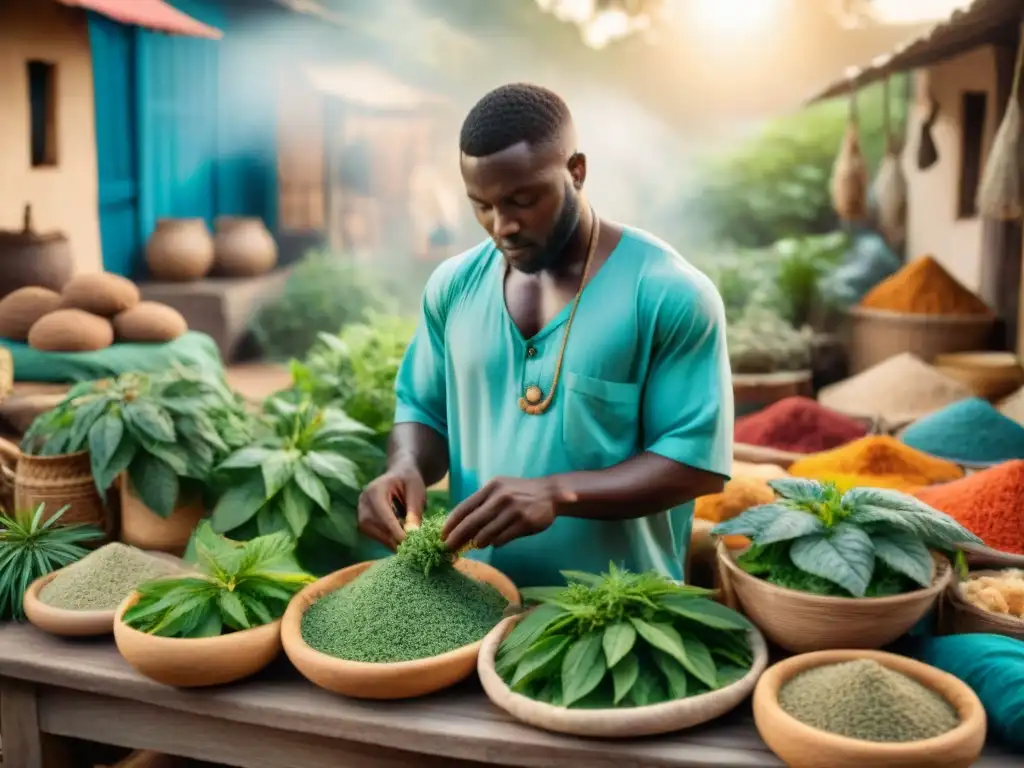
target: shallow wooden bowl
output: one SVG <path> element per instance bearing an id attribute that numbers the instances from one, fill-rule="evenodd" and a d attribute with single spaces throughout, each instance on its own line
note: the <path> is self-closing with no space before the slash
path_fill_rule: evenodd
<path id="1" fill-rule="evenodd" d="M 953 570 L 946 558 L 936 557 L 936 574 L 931 587 L 889 597 L 863 598 L 829 597 L 781 587 L 746 573 L 734 560 L 740 553 L 719 542 L 717 554 L 719 576 L 727 604 L 742 611 L 772 642 L 791 652 L 798 653 L 831 649 L 877 649 L 889 644 L 908 632 L 932 608 L 952 579 Z"/>
<path id="2" fill-rule="evenodd" d="M 209 638 L 182 639 L 155 636 L 130 628 L 123 620 L 124 613 L 138 600 L 138 592 L 125 600 L 117 610 L 114 626 L 114 637 L 116 645 L 123 658 L 139 673 L 162 684 L 180 688 L 213 686 L 233 682 L 255 674 L 270 664 L 281 651 L 281 620 L 256 628 Z"/>
<path id="3" fill-rule="evenodd" d="M 342 660 L 312 649 L 302 638 L 301 623 L 303 615 L 312 604 L 356 578 L 378 561 L 366 561 L 335 572 L 307 586 L 292 599 L 283 618 L 281 635 L 285 653 L 301 674 L 319 687 L 345 696 L 368 699 L 400 699 L 421 696 L 445 689 L 462 681 L 473 674 L 483 640 L 434 657 L 394 663 L 372 663 Z M 517 588 L 505 575 L 488 565 L 461 557 L 454 565 L 459 571 L 498 590 L 511 604 L 519 605 L 520 597 Z"/>
<path id="4" fill-rule="evenodd" d="M 113 631 L 117 609 L 103 610 L 73 610 L 57 608 L 42 601 L 39 596 L 43 588 L 65 569 L 59 569 L 32 582 L 23 597 L 23 606 L 27 620 L 36 627 L 50 634 L 69 637 L 82 637 L 110 635 Z M 180 565 L 184 571 L 188 566 L 179 558 L 163 553 L 153 553 L 153 556 Z"/>
<path id="5" fill-rule="evenodd" d="M 791 768 L 966 768 L 974 763 L 983 749 L 986 736 L 986 716 L 980 700 L 970 687 L 955 677 L 923 663 L 899 655 L 867 650 L 830 650 L 794 656 L 770 667 L 761 677 L 754 691 L 753 712 L 757 730 L 770 749 Z M 868 658 L 916 680 L 944 698 L 957 710 L 961 722 L 956 728 L 937 737 L 907 743 L 880 743 L 839 736 L 808 726 L 786 713 L 779 704 L 778 696 L 782 686 L 800 672 L 819 666 Z"/>
<path id="6" fill-rule="evenodd" d="M 972 634 L 979 633 L 998 634 L 1024 641 L 1024 620 L 1013 615 L 1004 615 L 987 611 L 969 602 L 962 594 L 960 582 L 954 581 L 947 587 L 942 608 L 940 625 L 944 634 Z M 999 575 L 1000 570 L 983 569 L 970 571 L 971 577 Z"/>
<path id="7" fill-rule="evenodd" d="M 1010 394 L 1019 388 L 1024 381 L 1024 370 L 1017 356 L 1009 352 L 987 351 L 942 354 L 937 356 L 934 364 L 941 372 L 965 384 L 979 397 L 990 400 L 997 400 Z"/>

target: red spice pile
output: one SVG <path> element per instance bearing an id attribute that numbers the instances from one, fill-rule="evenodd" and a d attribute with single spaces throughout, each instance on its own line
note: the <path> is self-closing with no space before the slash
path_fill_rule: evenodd
<path id="1" fill-rule="evenodd" d="M 741 418 L 736 422 L 734 435 L 736 442 L 799 453 L 811 453 L 833 449 L 865 436 L 868 430 L 862 422 L 826 408 L 811 398 L 793 396 L 778 401 L 761 411 Z"/>
<path id="2" fill-rule="evenodd" d="M 1013 460 L 946 484 L 923 488 L 913 493 L 920 500 L 954 518 L 970 531 L 981 538 L 988 547 L 1005 552 L 1024 555 L 1024 460 Z"/>

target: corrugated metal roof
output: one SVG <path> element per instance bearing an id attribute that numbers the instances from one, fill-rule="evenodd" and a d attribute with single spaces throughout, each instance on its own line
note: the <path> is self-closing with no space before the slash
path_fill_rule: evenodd
<path id="1" fill-rule="evenodd" d="M 865 66 L 848 68 L 843 75 L 813 95 L 806 103 L 812 103 L 833 97 L 880 80 L 891 74 L 911 70 L 947 59 L 982 45 L 1015 41 L 1024 10 L 1024 0 L 975 0 L 966 7 L 953 13 L 949 18 L 935 25 L 927 32 L 902 44 L 889 53 L 877 57 Z"/>
<path id="2" fill-rule="evenodd" d="M 80 8 L 98 13 L 122 24 L 134 25 L 161 32 L 199 38 L 218 39 L 223 38 L 223 32 L 199 21 L 173 7 L 163 0 L 56 0 L 63 5 Z"/>

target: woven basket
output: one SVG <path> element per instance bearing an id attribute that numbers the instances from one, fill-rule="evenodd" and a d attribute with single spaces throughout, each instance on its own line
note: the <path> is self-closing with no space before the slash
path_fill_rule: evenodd
<path id="1" fill-rule="evenodd" d="M 963 634 L 984 633 L 999 634 L 1024 641 L 1024 619 L 992 613 L 969 603 L 961 594 L 959 581 L 954 580 L 945 591 L 940 620 L 940 624 L 943 634 Z M 996 576 L 1000 571 L 990 570 L 970 571 L 973 576 Z"/>
<path id="2" fill-rule="evenodd" d="M 847 311 L 849 339 L 849 359 L 851 376 L 863 371 L 896 355 L 906 352 L 913 353 L 927 363 L 932 363 L 940 354 L 981 350 L 986 348 L 995 320 L 988 316 L 939 316 L 901 313 L 853 307 Z"/>
<path id="3" fill-rule="evenodd" d="M 6 349 L 0 347 L 0 403 L 13 391 L 13 359 L 11 353 Z"/>
<path id="4" fill-rule="evenodd" d="M 935 556 L 937 568 L 935 580 L 929 588 L 889 597 L 869 598 L 826 597 L 780 587 L 746 573 L 734 561 L 739 554 L 720 543 L 718 547 L 719 580 L 726 605 L 743 611 L 770 641 L 793 653 L 844 648 L 877 649 L 887 645 L 903 635 L 928 613 L 952 578 L 952 568 L 945 558 Z"/>
<path id="5" fill-rule="evenodd" d="M 1024 369 L 1016 355 L 1005 352 L 969 352 L 943 354 L 936 356 L 935 365 L 942 373 L 961 382 L 967 386 L 979 397 L 992 401 L 996 401 L 1013 393 L 1024 383 Z"/>
<path id="6" fill-rule="evenodd" d="M 16 465 L 14 504 L 17 511 L 33 509 L 41 503 L 45 504 L 46 512 L 51 515 L 67 504 L 69 508 L 60 520 L 62 524 L 88 524 L 101 528 L 109 537 L 113 530 L 113 519 L 96 490 L 91 470 L 89 454 L 84 451 L 71 454 L 45 457 L 22 454 Z"/>
<path id="7" fill-rule="evenodd" d="M 525 613 L 502 620 L 484 639 L 477 662 L 477 671 L 486 695 L 497 706 L 519 720 L 537 728 L 573 735 L 595 738 L 630 738 L 667 733 L 693 727 L 711 721 L 731 711 L 750 695 L 768 660 L 767 644 L 759 632 L 750 631 L 749 638 L 754 657 L 751 669 L 743 678 L 722 689 L 678 700 L 641 707 L 614 709 L 568 709 L 537 701 L 512 691 L 495 670 L 495 657 L 500 644 Z"/>

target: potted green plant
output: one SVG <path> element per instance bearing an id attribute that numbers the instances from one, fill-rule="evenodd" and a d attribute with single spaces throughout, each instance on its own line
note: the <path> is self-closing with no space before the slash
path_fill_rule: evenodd
<path id="1" fill-rule="evenodd" d="M 199 519 L 205 515 L 204 490 L 214 466 L 237 446 L 251 439 L 250 421 L 240 401 L 220 379 L 183 367 L 160 374 L 127 373 L 108 381 L 77 386 L 54 410 L 40 417 L 26 434 L 24 444 L 38 447 L 42 455 L 58 454 L 87 455 L 93 485 L 102 498 L 118 480 L 121 504 L 121 540 L 137 546 L 180 554 Z"/>
<path id="2" fill-rule="evenodd" d="M 739 535 L 749 537 L 753 546 L 738 554 L 718 544 L 718 561 L 723 585 L 757 626 L 774 642 L 795 652 L 841 648 L 878 648 L 893 641 L 913 627 L 928 611 L 954 575 L 948 560 L 932 551 L 957 552 L 956 561 L 963 563 L 962 546 L 982 542 L 949 516 L 902 492 L 864 487 L 841 493 L 833 484 L 795 478 L 768 481 L 778 497 L 774 503 L 756 506 L 712 529 L 714 536 Z"/>
<path id="3" fill-rule="evenodd" d="M 164 578 L 144 584 L 119 607 L 115 620 L 114 634 L 119 653 L 140 673 L 165 684 L 181 687 L 217 685 L 247 677 L 269 664 L 281 652 L 280 621 L 291 597 L 314 578 L 300 569 L 294 558 L 295 541 L 283 532 L 258 537 L 246 542 L 233 541 L 214 533 L 206 520 L 197 529 L 195 539 L 196 573 Z"/>
<path id="4" fill-rule="evenodd" d="M 282 530 L 297 539 L 300 562 L 311 572 L 324 573 L 335 570 L 351 558 L 359 540 L 356 507 L 362 486 L 380 471 L 384 454 L 367 440 L 374 431 L 337 408 L 320 408 L 306 398 L 297 404 L 279 396 L 266 402 L 266 430 L 251 445 L 230 455 L 217 469 L 225 491 L 216 504 L 211 519 L 214 530 L 242 540 Z"/>
<path id="5" fill-rule="evenodd" d="M 80 524 L 57 525 L 70 507 L 64 506 L 51 515 L 45 515 L 45 504 L 39 504 L 32 510 L 20 510 L 12 515 L 0 514 L 0 620 L 20 620 L 24 618 L 23 597 L 26 590 L 37 579 L 83 558 L 89 551 L 84 545 L 102 538 L 103 532 L 92 526 Z"/>

